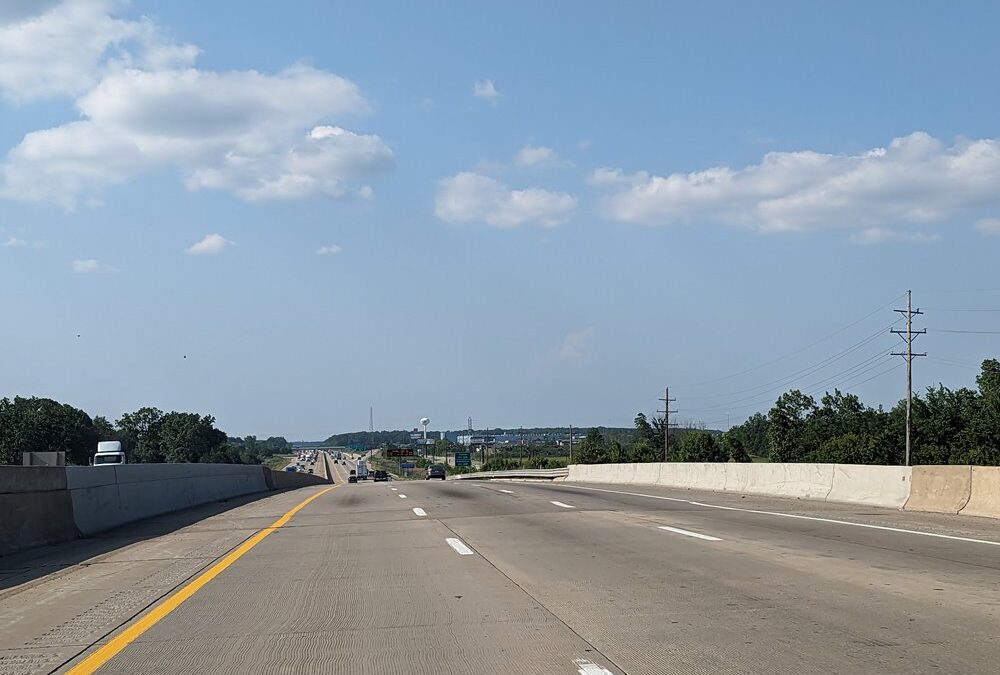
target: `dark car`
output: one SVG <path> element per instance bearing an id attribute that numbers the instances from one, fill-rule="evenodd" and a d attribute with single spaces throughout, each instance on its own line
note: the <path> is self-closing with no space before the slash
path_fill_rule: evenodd
<path id="1" fill-rule="evenodd" d="M 348 483 L 357 483 L 357 479 L 356 475 L 350 475 L 348 479 Z"/>
<path id="2" fill-rule="evenodd" d="M 386 482 L 390 480 L 389 474 L 383 470 L 376 470 L 373 474 L 373 482 Z"/>
<path id="3" fill-rule="evenodd" d="M 433 464 L 428 467 L 426 477 L 427 481 L 432 478 L 439 478 L 443 480 L 446 478 L 446 472 L 444 464 Z"/>

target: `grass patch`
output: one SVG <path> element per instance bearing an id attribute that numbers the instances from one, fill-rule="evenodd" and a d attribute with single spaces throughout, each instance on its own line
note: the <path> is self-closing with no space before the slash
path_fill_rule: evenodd
<path id="1" fill-rule="evenodd" d="M 264 460 L 264 466 L 276 471 L 281 471 L 290 463 L 294 460 L 295 455 L 273 455 Z"/>

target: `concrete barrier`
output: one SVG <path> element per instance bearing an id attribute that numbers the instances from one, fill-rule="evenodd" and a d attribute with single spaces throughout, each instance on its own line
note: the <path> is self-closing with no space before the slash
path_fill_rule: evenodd
<path id="1" fill-rule="evenodd" d="M 5 555 L 29 548 L 71 540 L 79 535 L 72 518 L 72 504 L 66 486 L 65 470 L 61 467 L 5 466 L 0 469 L 0 556 Z"/>
<path id="2" fill-rule="evenodd" d="M 328 483 L 328 481 L 316 475 L 300 472 L 273 471 L 269 469 L 264 469 L 270 476 L 268 483 L 273 490 L 281 490 L 298 488 Z"/>
<path id="3" fill-rule="evenodd" d="M 747 483 L 743 491 L 750 494 L 756 494 L 806 499 L 825 500 L 832 487 L 834 464 L 761 463 L 748 466 Z"/>
<path id="4" fill-rule="evenodd" d="M 132 464 L 128 465 L 95 467 L 66 467 L 66 481 L 73 507 L 73 516 L 76 526 L 82 534 L 89 535 L 131 522 L 198 505 L 267 490 L 263 467 L 254 465 L 206 464 Z"/>
<path id="5" fill-rule="evenodd" d="M 725 475 L 726 463 L 661 463 L 656 485 L 708 490 L 725 490 Z"/>
<path id="6" fill-rule="evenodd" d="M 954 466 L 913 466 L 910 494 L 905 504 L 905 510 L 925 511 L 943 513 L 958 513 L 968 504 L 971 494 L 972 467 L 967 465 L 958 465 Z"/>
<path id="7" fill-rule="evenodd" d="M 97 533 L 128 523 L 203 504 L 266 491 L 296 488 L 328 483 L 324 477 L 298 472 L 273 471 L 258 465 L 208 464 L 129 464 L 97 467 L 66 467 L 0 466 L 0 556 L 42 545 L 58 543 Z"/>
<path id="8" fill-rule="evenodd" d="M 881 502 L 898 508 L 905 502 L 909 487 L 909 470 L 898 467 L 854 467 L 842 465 L 798 463 L 674 463 L 570 465 L 567 482 L 625 483 L 786 497 L 877 504 Z M 842 468 L 836 490 L 834 484 L 837 467 Z M 852 482 L 856 476 L 862 483 L 855 486 Z"/>
<path id="9" fill-rule="evenodd" d="M 854 465 L 839 465 L 833 465 L 833 479 L 832 486 L 826 501 L 863 504 L 901 509 L 909 497 L 912 471 L 910 467 Z"/>
<path id="10" fill-rule="evenodd" d="M 970 496 L 968 502 L 959 512 L 963 515 L 967 515 L 996 518 L 1000 518 L 1000 467 L 994 467 L 972 466 L 971 471 Z"/>

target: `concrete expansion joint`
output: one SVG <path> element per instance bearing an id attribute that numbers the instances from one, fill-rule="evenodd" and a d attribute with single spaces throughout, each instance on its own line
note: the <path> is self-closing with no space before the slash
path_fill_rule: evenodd
<path id="1" fill-rule="evenodd" d="M 599 655 L 623 674 L 628 675 L 626 670 L 598 648 L 590 641 L 547 606 L 544 602 L 534 595 L 501 569 L 487 556 L 464 540 L 459 533 L 442 521 L 438 521 L 447 530 L 460 539 L 494 570 L 498 574 L 504 578 L 545 612 L 554 621 L 563 626 L 589 647 L 589 651 Z"/>

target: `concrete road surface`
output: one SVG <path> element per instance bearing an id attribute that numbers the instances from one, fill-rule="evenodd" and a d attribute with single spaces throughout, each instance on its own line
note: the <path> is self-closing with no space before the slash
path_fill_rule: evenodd
<path id="1" fill-rule="evenodd" d="M 176 515 L 118 531 L 102 538 L 0 561 L 0 674 L 69 670 L 136 621 L 149 623 L 145 631 L 113 642 L 121 648 L 99 672 L 144 673 L 510 673 L 847 674 L 996 673 L 1000 658 L 1000 529 L 994 521 L 808 502 L 650 488 L 517 482 L 397 481 L 308 488 L 235 504 L 229 510 Z M 214 568 L 223 557 L 309 496 L 328 489 L 178 604 L 177 590 Z M 176 608 L 157 620 L 157 610 L 173 603 Z"/>

